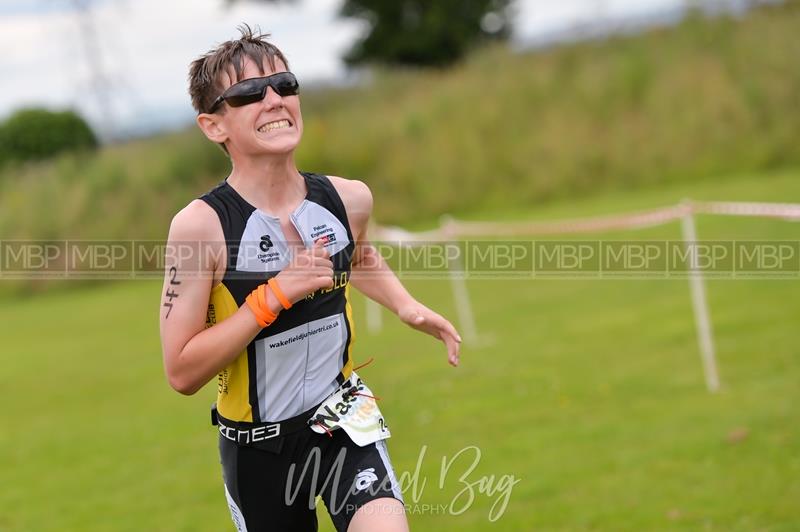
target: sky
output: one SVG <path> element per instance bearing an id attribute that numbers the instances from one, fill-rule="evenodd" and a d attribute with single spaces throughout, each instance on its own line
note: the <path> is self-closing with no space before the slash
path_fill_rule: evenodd
<path id="1" fill-rule="evenodd" d="M 298 0 L 292 3 L 241 2 L 229 7 L 224 0 L 0 0 L 0 119 L 23 106 L 77 109 L 104 136 L 122 136 L 140 131 L 174 127 L 192 122 L 193 115 L 187 91 L 188 64 L 215 44 L 237 36 L 236 26 L 243 22 L 260 26 L 284 52 L 301 82 L 342 82 L 349 75 L 340 58 L 364 29 L 360 22 L 336 17 L 342 0 Z M 542 41 L 545 37 L 602 20 L 635 18 L 676 10 L 688 0 L 517 0 L 515 7 L 515 29 L 512 41 L 518 47 Z"/>

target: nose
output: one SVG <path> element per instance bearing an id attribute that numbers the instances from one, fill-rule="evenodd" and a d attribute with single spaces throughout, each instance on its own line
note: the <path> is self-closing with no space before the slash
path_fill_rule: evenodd
<path id="1" fill-rule="evenodd" d="M 269 109 L 279 108 L 283 106 L 282 97 L 270 86 L 266 86 L 266 93 L 263 100 L 264 105 Z"/>

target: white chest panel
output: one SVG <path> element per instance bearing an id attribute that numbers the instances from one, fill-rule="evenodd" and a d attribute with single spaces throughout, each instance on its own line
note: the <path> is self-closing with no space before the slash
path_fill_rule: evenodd
<path id="1" fill-rule="evenodd" d="M 290 263 L 291 251 L 281 227 L 279 219 L 256 209 L 247 221 L 238 250 L 236 270 L 246 272 L 263 272 L 280 271 Z M 350 243 L 346 229 L 336 216 L 323 206 L 305 199 L 301 204 L 290 216 L 290 221 L 303 240 L 304 247 L 311 247 L 316 239 L 326 237 L 326 247 L 331 256 L 341 251 Z"/>

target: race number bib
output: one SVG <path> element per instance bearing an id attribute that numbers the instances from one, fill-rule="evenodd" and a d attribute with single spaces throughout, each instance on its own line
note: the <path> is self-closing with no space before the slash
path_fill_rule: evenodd
<path id="1" fill-rule="evenodd" d="M 341 428 L 346 432 L 353 442 L 362 447 L 376 441 L 391 437 L 390 432 L 378 407 L 373 394 L 356 373 L 352 372 L 350 378 L 343 383 L 333 394 L 320 405 L 311 418 L 313 423 L 312 430 L 321 434 Z"/>

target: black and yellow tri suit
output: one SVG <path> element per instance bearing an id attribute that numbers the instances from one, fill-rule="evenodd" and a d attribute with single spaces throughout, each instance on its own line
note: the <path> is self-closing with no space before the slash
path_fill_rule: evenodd
<path id="1" fill-rule="evenodd" d="M 352 370 L 353 321 L 349 297 L 349 279 L 354 243 L 343 202 L 327 176 L 303 172 L 308 195 L 290 216 L 290 221 L 308 248 L 319 238 L 326 237 L 326 246 L 334 266 L 334 288 L 317 291 L 280 312 L 276 320 L 257 335 L 234 361 L 219 374 L 217 408 L 220 415 L 232 421 L 255 422 L 276 422 L 296 416 L 321 402 L 349 377 Z M 250 292 L 289 265 L 290 251 L 278 219 L 250 205 L 226 181 L 222 182 L 200 198 L 213 208 L 219 216 L 227 246 L 227 267 L 222 281 L 212 288 L 207 317 L 207 326 L 212 326 L 236 312 Z"/>

